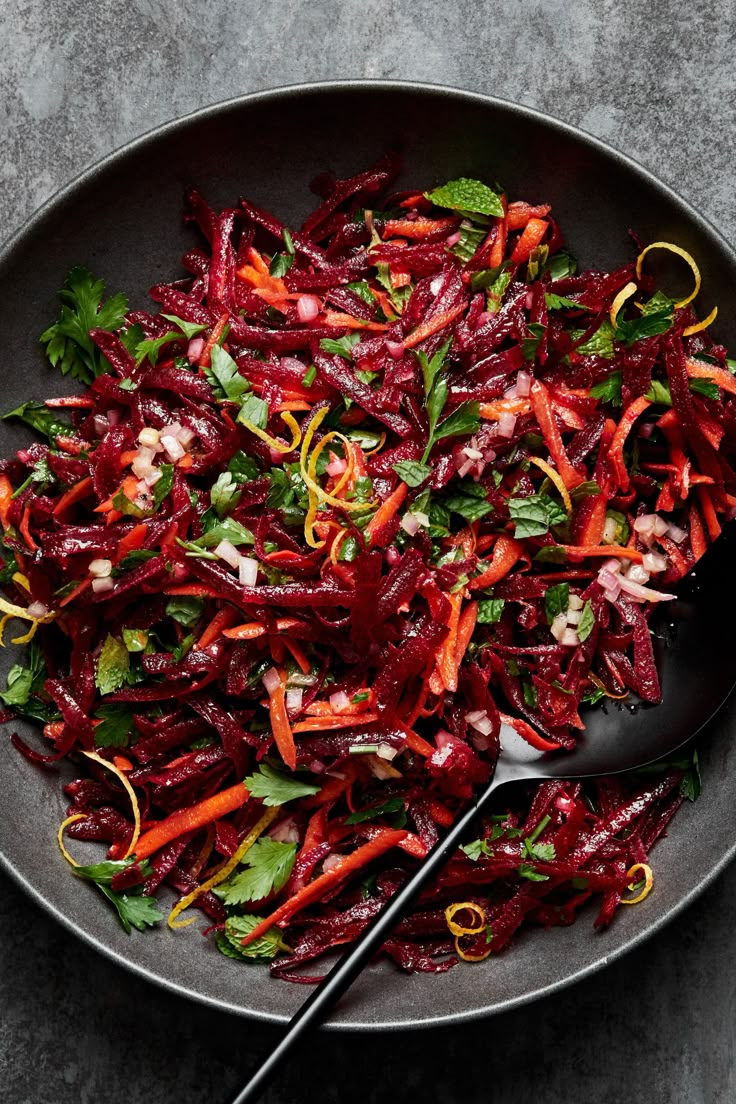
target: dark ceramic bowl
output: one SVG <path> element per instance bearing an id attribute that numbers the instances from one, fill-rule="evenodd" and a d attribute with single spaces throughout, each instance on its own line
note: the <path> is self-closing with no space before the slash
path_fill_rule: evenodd
<path id="1" fill-rule="evenodd" d="M 56 291 L 70 266 L 81 263 L 105 278 L 110 289 L 126 289 L 134 305 L 144 306 L 148 287 L 178 271 L 178 259 L 195 238 L 179 219 L 184 187 L 194 182 L 214 204 L 227 205 L 243 194 L 296 225 L 314 203 L 307 183 L 325 168 L 345 176 L 364 168 L 389 147 L 404 154 L 406 186 L 427 186 L 461 175 L 502 181 L 512 196 L 552 203 L 571 250 L 584 265 L 614 267 L 632 257 L 630 227 L 645 241 L 672 240 L 694 253 L 702 268 L 704 305 L 721 304 L 717 337 L 736 347 L 736 256 L 723 239 L 692 208 L 642 168 L 600 142 L 546 116 L 490 98 L 431 86 L 357 82 L 307 86 L 252 95 L 207 109 L 164 126 L 102 161 L 47 203 L 0 253 L 0 298 L 3 334 L 3 409 L 64 390 L 65 384 L 43 363 L 37 335 L 57 311 Z M 471 967 L 459 966 L 442 976 L 404 976 L 385 963 L 368 969 L 329 1022 L 332 1027 L 387 1028 L 462 1019 L 513 1007 L 591 973 L 656 931 L 695 897 L 732 858 L 736 843 L 736 773 L 730 764 L 735 713 L 727 708 L 702 738 L 705 791 L 696 805 L 685 805 L 655 853 L 656 889 L 643 905 L 621 910 L 608 932 L 594 932 L 592 911 L 583 914 L 573 928 L 525 932 L 508 952 Z M 28 765 L 4 737 L 0 743 L 0 859 L 30 895 L 89 943 L 127 967 L 176 992 L 236 1013 L 283 1022 L 306 996 L 301 988 L 270 980 L 267 968 L 240 966 L 223 957 L 199 933 L 200 924 L 176 934 L 165 928 L 126 937 L 100 895 L 71 876 L 56 850 L 55 833 L 66 807 L 60 785 L 70 772 L 43 773 Z M 0 423 L 0 454 L 5 455 L 29 440 L 19 425 Z M 9 648 L 2 663 L 14 661 Z"/>

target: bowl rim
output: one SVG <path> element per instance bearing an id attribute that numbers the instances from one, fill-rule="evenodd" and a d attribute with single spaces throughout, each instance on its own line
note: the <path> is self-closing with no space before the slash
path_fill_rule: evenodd
<path id="1" fill-rule="evenodd" d="M 736 267 L 736 249 L 699 209 L 632 157 L 583 129 L 543 111 L 504 98 L 444 84 L 419 81 L 351 78 L 296 83 L 257 90 L 212 103 L 160 123 L 89 164 L 36 208 L 0 246 L 0 266 L 10 259 L 20 242 L 80 188 L 127 157 L 192 124 L 202 122 L 245 106 L 288 100 L 343 90 L 410 92 L 498 108 L 512 115 L 518 115 L 583 143 L 635 173 L 683 214 Z M 355 1020 L 326 1022 L 320 1029 L 344 1032 L 369 1032 L 416 1029 L 465 1023 L 509 1011 L 550 995 L 587 978 L 647 941 L 686 909 L 710 886 L 736 856 L 736 838 L 694 886 L 642 930 L 608 952 L 602 947 L 600 955 L 586 965 L 550 983 L 485 1008 L 477 1007 L 459 1012 L 375 1022 Z M 79 928 L 70 917 L 57 912 L 51 903 L 0 849 L 0 867 L 39 906 L 76 937 L 126 970 L 172 993 L 217 1010 L 272 1024 L 287 1024 L 289 1016 L 245 1008 L 230 1001 L 200 993 L 133 961 L 90 933 Z"/>

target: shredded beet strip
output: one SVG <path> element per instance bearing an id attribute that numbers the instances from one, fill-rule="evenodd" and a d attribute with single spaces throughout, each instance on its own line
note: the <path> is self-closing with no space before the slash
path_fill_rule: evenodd
<path id="1" fill-rule="evenodd" d="M 299 967 L 357 936 L 493 770 L 502 722 L 541 752 L 573 748 L 590 705 L 607 696 L 657 703 L 660 690 L 648 622 L 655 605 L 704 552 L 736 508 L 736 385 L 725 350 L 691 328 L 695 315 L 660 296 L 655 314 L 640 314 L 653 289 L 630 262 L 614 272 L 576 271 L 548 206 L 495 195 L 480 182 L 452 182 L 438 192 L 390 192 L 399 162 L 389 156 L 347 180 L 315 180 L 320 205 L 297 231 L 247 201 L 218 213 L 191 190 L 187 220 L 201 237 L 182 259 L 186 276 L 151 289 L 158 311 L 128 311 L 118 295 L 100 311 L 101 285 L 77 268 L 64 291 L 64 311 L 106 320 L 83 346 L 63 337 L 87 392 L 25 409 L 23 417 L 44 438 L 0 463 L 4 612 L 34 633 L 29 693 L 9 686 L 3 721 L 26 715 L 44 724 L 45 745 L 10 735 L 19 752 L 43 770 L 95 747 L 118 773 L 100 767 L 66 785 L 71 837 L 103 841 L 118 861 L 134 836 L 129 781 L 142 819 L 134 863 L 120 865 L 112 889 L 149 896 L 166 883 L 212 919 L 218 947 L 231 957 L 274 957 L 273 975 L 300 983 L 316 980 Z M 402 970 L 439 972 L 502 950 L 525 924 L 570 924 L 590 897 L 598 897 L 598 927 L 610 923 L 631 878 L 695 782 L 678 767 L 655 779 L 602 779 L 585 786 L 561 780 L 513 793 L 465 851 L 459 852 L 383 950 Z M 452 940 L 444 908 L 467 900 L 488 923 Z M 252 900 L 227 888 L 268 854 L 272 872 Z M 282 806 L 264 842 L 250 838 L 264 807 Z M 490 214 L 468 215 L 468 186 Z M 613 303 L 632 280 L 638 293 Z"/>

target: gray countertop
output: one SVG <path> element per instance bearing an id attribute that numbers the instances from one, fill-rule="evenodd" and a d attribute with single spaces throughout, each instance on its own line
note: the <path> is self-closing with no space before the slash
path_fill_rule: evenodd
<path id="1" fill-rule="evenodd" d="M 639 3 L 628 0 L 452 0 L 314 0 L 287 0 L 271 9 L 252 1 L 96 0 L 27 0 L 3 6 L 0 135 L 2 141 L 0 238 L 10 234 L 47 196 L 99 157 L 164 120 L 242 92 L 310 80 L 357 77 L 424 80 L 486 92 L 537 107 L 599 136 L 639 160 L 701 209 L 732 240 L 736 239 L 731 139 L 736 121 L 733 70 L 735 0 Z M 735 1032 L 736 870 L 731 868 L 689 910 L 651 941 L 594 978 L 527 1008 L 463 1027 L 377 1036 L 320 1035 L 267 1096 L 271 1104 L 320 1100 L 374 1104 L 409 1100 L 561 1104 L 571 1099 L 616 1104 L 633 1098 L 652 1104 L 725 1104 L 736 1099 Z M 0 882 L 0 1100 L 21 1104 L 220 1102 L 235 1089 L 254 1057 L 276 1037 L 275 1030 L 209 1010 L 152 988 L 96 954 L 54 923 L 2 875 Z"/>

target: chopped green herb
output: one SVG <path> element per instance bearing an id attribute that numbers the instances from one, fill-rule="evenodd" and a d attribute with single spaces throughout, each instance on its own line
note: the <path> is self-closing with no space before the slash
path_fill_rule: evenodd
<path id="1" fill-rule="evenodd" d="M 475 214 L 499 217 L 503 217 L 504 209 L 499 195 L 480 181 L 463 177 L 449 182 L 425 194 L 426 198 L 438 206 Z"/>
<path id="2" fill-rule="evenodd" d="M 223 518 L 236 507 L 241 496 L 242 492 L 232 473 L 228 471 L 220 474 L 210 490 L 210 502 L 219 518 Z"/>
<path id="3" fill-rule="evenodd" d="M 109 702 L 98 707 L 94 716 L 102 722 L 95 726 L 94 736 L 96 747 L 126 747 L 129 743 L 129 737 L 133 727 L 133 720 L 134 706 L 124 702 Z"/>
<path id="4" fill-rule="evenodd" d="M 166 615 L 185 627 L 190 628 L 197 624 L 202 615 L 204 608 L 204 600 L 198 597 L 190 596 L 172 596 L 167 602 L 165 610 Z"/>
<path id="5" fill-rule="evenodd" d="M 549 586 L 545 594 L 545 611 L 548 624 L 552 624 L 553 620 L 559 615 L 564 613 L 566 614 L 569 607 L 569 599 L 570 589 L 568 583 L 561 583 Z"/>
<path id="6" fill-rule="evenodd" d="M 210 366 L 203 369 L 205 376 L 215 391 L 216 397 L 239 403 L 251 386 L 245 377 L 241 375 L 234 359 L 220 345 L 216 345 L 211 349 Z"/>
<path id="7" fill-rule="evenodd" d="M 606 378 L 595 384 L 591 387 L 589 393 L 591 397 L 598 398 L 604 403 L 609 403 L 614 406 L 620 406 L 622 402 L 622 372 L 617 370 L 610 373 Z"/>
<path id="8" fill-rule="evenodd" d="M 596 624 L 590 600 L 586 600 L 581 613 L 581 618 L 576 628 L 579 640 L 583 643 L 589 636 Z"/>
<path id="9" fill-rule="evenodd" d="M 235 873 L 213 891 L 228 907 L 238 906 L 261 900 L 282 889 L 290 875 L 296 858 L 296 844 L 282 842 L 266 837 L 260 837 L 246 853 L 242 864 L 247 868 Z"/>
<path id="10" fill-rule="evenodd" d="M 277 771 L 266 762 L 261 762 L 258 772 L 246 778 L 244 784 L 252 796 L 259 799 L 267 806 L 277 806 L 300 797 L 313 795 L 319 792 L 320 787 L 301 781 L 296 776 L 288 776 Z"/>
<path id="11" fill-rule="evenodd" d="M 96 685 L 102 695 L 113 693 L 121 688 L 127 681 L 130 664 L 130 655 L 124 643 L 109 633 L 105 640 L 96 664 Z"/>
<path id="12" fill-rule="evenodd" d="M 499 622 L 505 606 L 505 599 L 487 598 L 489 599 L 480 599 L 478 603 L 477 620 L 478 624 L 493 624 Z"/>
<path id="13" fill-rule="evenodd" d="M 58 293 L 62 303 L 58 320 L 41 335 L 40 340 L 46 347 L 46 354 L 52 366 L 58 367 L 63 375 L 69 374 L 89 387 L 96 377 L 107 371 L 107 363 L 90 337 L 90 331 L 97 328 L 114 332 L 122 327 L 128 307 L 127 299 L 121 292 L 104 301 L 105 282 L 95 278 L 83 266 L 70 269 L 63 289 Z"/>
<path id="14" fill-rule="evenodd" d="M 549 532 L 551 527 L 563 523 L 567 517 L 566 513 L 553 499 L 546 495 L 531 495 L 523 498 L 509 498 L 508 503 L 509 513 L 515 524 L 515 538 L 520 539 L 544 535 Z"/>
<path id="15" fill-rule="evenodd" d="M 237 421 L 242 424 L 255 426 L 257 428 L 263 430 L 267 425 L 269 413 L 268 403 L 262 399 L 253 394 L 249 394 L 244 399 L 237 417 Z"/>
<path id="16" fill-rule="evenodd" d="M 431 474 L 431 468 L 426 464 L 415 461 L 400 461 L 392 466 L 399 476 L 408 486 L 413 488 L 417 487 L 427 479 Z"/>

